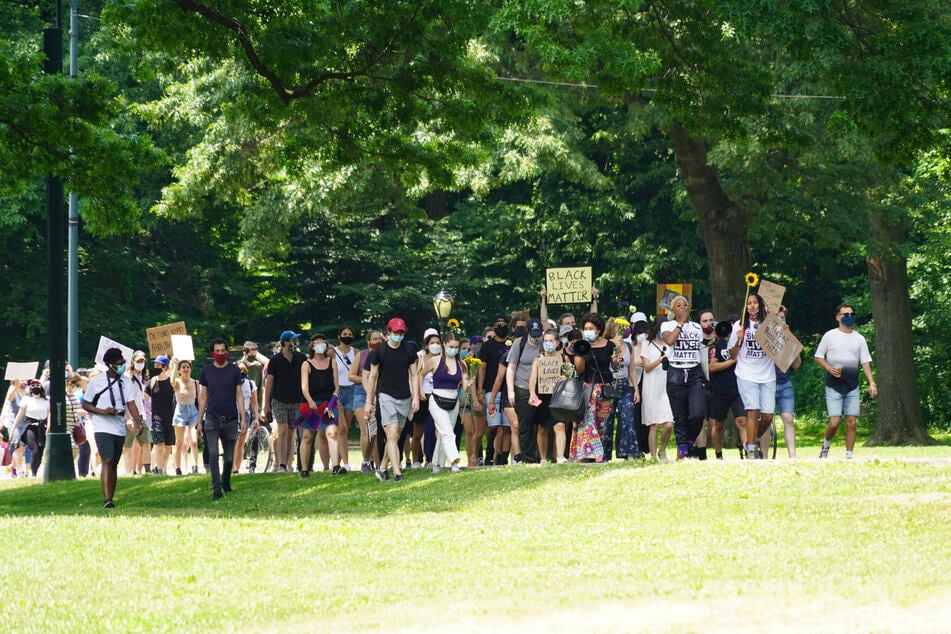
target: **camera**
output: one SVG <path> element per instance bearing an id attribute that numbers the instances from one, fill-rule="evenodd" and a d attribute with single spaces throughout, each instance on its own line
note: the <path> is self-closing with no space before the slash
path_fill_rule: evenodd
<path id="1" fill-rule="evenodd" d="M 115 415 L 118 416 L 124 416 L 125 412 L 125 410 L 120 408 L 116 408 L 116 412 Z"/>

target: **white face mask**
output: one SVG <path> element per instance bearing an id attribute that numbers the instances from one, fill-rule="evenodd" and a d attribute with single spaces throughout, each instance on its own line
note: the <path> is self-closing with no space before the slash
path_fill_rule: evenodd
<path id="1" fill-rule="evenodd" d="M 429 344 L 428 349 L 430 354 L 437 355 L 442 352 L 442 347 L 439 343 Z"/>
<path id="2" fill-rule="evenodd" d="M 327 344 L 325 343 L 319 343 L 314 345 L 314 352 L 319 353 L 317 354 L 322 354 L 326 353 L 327 349 Z"/>
<path id="3" fill-rule="evenodd" d="M 557 350 L 557 342 L 545 341 L 543 344 L 544 351 L 549 353 L 553 352 Z"/>
<path id="4" fill-rule="evenodd" d="M 139 371 L 143 370 L 145 366 L 145 362 L 143 361 L 136 361 L 134 364 L 134 368 Z"/>

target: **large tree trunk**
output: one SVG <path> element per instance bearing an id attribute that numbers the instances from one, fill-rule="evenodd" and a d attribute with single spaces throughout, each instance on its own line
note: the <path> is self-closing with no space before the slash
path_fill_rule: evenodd
<path id="1" fill-rule="evenodd" d="M 892 255 L 867 257 L 876 346 L 873 367 L 876 371 L 876 382 L 879 389 L 876 428 L 867 445 L 915 445 L 932 444 L 936 441 L 928 435 L 923 422 L 917 386 L 913 352 L 910 303 L 905 259 L 897 255 L 894 249 L 885 249 Z M 874 218 L 872 224 L 873 233 L 887 245 L 901 244 L 906 235 L 902 223 L 887 225 L 879 218 Z"/>
<path id="2" fill-rule="evenodd" d="M 677 124 L 668 133 L 674 144 L 675 156 L 688 194 L 697 213 L 707 253 L 714 311 L 717 318 L 722 319 L 731 313 L 741 314 L 746 289 L 744 279 L 751 265 L 748 237 L 749 216 L 727 196 L 722 188 L 715 168 L 708 164 L 707 143 L 702 139 L 691 137 Z"/>

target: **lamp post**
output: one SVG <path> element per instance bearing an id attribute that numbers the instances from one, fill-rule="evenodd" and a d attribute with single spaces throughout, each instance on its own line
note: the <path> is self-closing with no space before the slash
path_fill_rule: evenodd
<path id="1" fill-rule="evenodd" d="M 451 315 L 453 306 L 453 300 L 451 294 L 444 290 L 440 290 L 433 298 L 433 304 L 434 310 L 439 322 L 440 335 L 444 329 L 446 322 Z"/>

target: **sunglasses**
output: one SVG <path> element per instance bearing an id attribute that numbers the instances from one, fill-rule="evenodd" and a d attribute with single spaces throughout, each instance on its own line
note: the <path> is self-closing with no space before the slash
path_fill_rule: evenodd
<path id="1" fill-rule="evenodd" d="M 853 312 L 847 312 L 843 313 L 840 313 L 840 316 L 854 316 L 855 313 Z"/>

